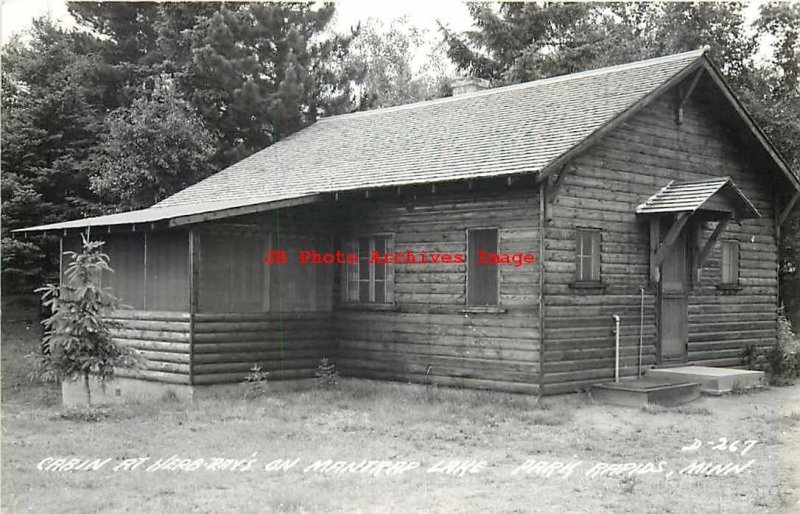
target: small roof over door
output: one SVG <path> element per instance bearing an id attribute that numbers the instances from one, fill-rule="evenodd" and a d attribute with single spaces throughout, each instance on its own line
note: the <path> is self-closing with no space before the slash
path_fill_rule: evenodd
<path id="1" fill-rule="evenodd" d="M 736 220 L 750 219 L 760 217 L 760 213 L 728 176 L 722 178 L 704 181 L 678 183 L 673 181 L 645 201 L 636 208 L 636 214 L 653 215 L 684 212 L 693 213 L 701 210 L 712 217 L 717 214 L 721 217 L 732 217 Z"/>

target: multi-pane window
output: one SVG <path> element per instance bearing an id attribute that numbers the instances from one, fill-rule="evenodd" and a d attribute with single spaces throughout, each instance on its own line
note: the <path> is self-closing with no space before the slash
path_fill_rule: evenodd
<path id="1" fill-rule="evenodd" d="M 576 231 L 576 274 L 575 278 L 576 282 L 600 282 L 600 252 L 601 234 L 599 230 L 578 228 Z"/>
<path id="2" fill-rule="evenodd" d="M 738 285 L 739 281 L 739 242 L 734 240 L 727 240 L 721 242 L 721 283 L 725 285 Z"/>
<path id="3" fill-rule="evenodd" d="M 380 304 L 393 303 L 393 283 L 391 269 L 392 264 L 387 265 L 383 256 L 388 253 L 393 253 L 393 241 L 391 235 L 373 235 L 350 239 L 345 239 L 344 244 L 344 253 L 358 256 L 358 261 L 345 264 L 342 285 L 342 296 L 344 301 L 351 303 Z"/>
<path id="4" fill-rule="evenodd" d="M 468 286 L 467 297 L 467 303 L 471 306 L 493 306 L 498 305 L 498 273 L 497 264 L 490 264 L 485 262 L 489 253 L 496 254 L 498 249 L 498 229 L 471 229 L 467 231 L 468 238 L 467 282 Z M 482 255 L 484 263 L 479 262 Z"/>

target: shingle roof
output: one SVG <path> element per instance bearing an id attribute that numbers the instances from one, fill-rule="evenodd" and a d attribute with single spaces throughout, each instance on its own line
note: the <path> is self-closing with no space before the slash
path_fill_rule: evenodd
<path id="1" fill-rule="evenodd" d="M 310 203 L 318 199 L 316 195 L 308 195 L 295 198 L 287 202 L 280 194 L 253 199 L 249 201 L 235 200 L 210 201 L 199 203 L 183 204 L 172 206 L 152 207 L 144 209 L 51 224 L 31 227 L 16 230 L 13 232 L 72 229 L 87 227 L 155 223 L 169 220 L 172 227 L 192 223 L 193 217 L 210 213 L 216 213 L 233 212 L 229 215 L 243 214 L 249 207 L 264 206 L 263 210 L 282 207 L 292 204 Z"/>
<path id="2" fill-rule="evenodd" d="M 524 173 L 537 173 L 702 58 L 703 50 L 690 52 L 488 90 L 476 93 L 400 106 L 325 118 L 145 210 L 36 227 L 22 230 L 44 230 L 125 223 L 127 214 L 133 223 L 166 219 L 171 215 L 164 208 L 180 208 L 181 215 L 206 212 L 216 204 L 222 209 L 303 197 L 314 194 L 432 182 L 458 180 Z"/>
<path id="3" fill-rule="evenodd" d="M 704 207 L 714 196 L 719 194 L 724 195 L 728 203 L 732 204 L 737 219 L 757 218 L 761 216 L 752 204 L 727 176 L 720 179 L 680 183 L 671 182 L 636 208 L 636 214 L 660 214 L 674 212 L 693 212 Z"/>
<path id="4" fill-rule="evenodd" d="M 687 53 L 499 88 L 461 96 L 321 119 L 315 124 L 160 202 L 159 207 L 206 201 L 210 198 L 256 198 L 279 191 L 286 197 L 317 193 L 474 178 L 519 173 L 535 173 L 698 59 L 703 51 Z"/>

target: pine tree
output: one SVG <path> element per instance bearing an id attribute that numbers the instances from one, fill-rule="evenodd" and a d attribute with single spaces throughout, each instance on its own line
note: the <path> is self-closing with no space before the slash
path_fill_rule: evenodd
<path id="1" fill-rule="evenodd" d="M 203 20 L 193 31 L 192 39 L 193 55 L 185 70 L 176 74 L 179 86 L 221 142 L 215 162 L 222 166 L 230 164 L 287 136 L 315 121 L 321 116 L 349 111 L 354 108 L 350 82 L 358 77 L 358 71 L 345 64 L 351 38 L 334 35 L 321 37 L 334 12 L 332 3 L 320 8 L 313 8 L 308 4 L 265 4 L 223 5 L 217 12 Z"/>
<path id="2" fill-rule="evenodd" d="M 106 108 L 104 103 L 106 89 L 100 73 L 102 67 L 96 52 L 98 46 L 92 36 L 59 28 L 44 18 L 34 22 L 28 42 L 16 38 L 2 48 L 2 153 L 0 157 L 2 188 L 3 283 L 7 288 L 29 291 L 40 284 L 33 273 L 16 273 L 27 266 L 26 259 L 34 258 L 33 267 L 44 266 L 44 273 L 52 274 L 57 262 L 57 247 L 51 238 L 35 237 L 25 244 L 11 241 L 9 231 L 20 227 L 77 218 L 98 213 L 97 203 L 91 192 L 84 164 L 97 140 Z M 39 257 L 43 252 L 52 257 L 43 262 Z"/>
<path id="3" fill-rule="evenodd" d="M 107 317 L 120 306 L 118 299 L 100 285 L 103 272 L 113 272 L 109 265 L 109 257 L 101 252 L 102 242 L 90 241 L 84 237 L 82 242 L 83 248 L 81 253 L 65 252 L 71 261 L 66 271 L 64 284 L 57 286 L 50 283 L 37 291 L 42 293 L 43 304 L 53 312 L 43 323 L 45 330 L 42 353 L 32 355 L 40 378 L 61 381 L 83 379 L 87 405 L 91 405 L 90 375 L 101 381 L 112 379 L 116 367 L 138 367 L 141 363 L 141 357 L 131 349 L 120 346 L 112 340 L 112 331 L 118 325 Z"/>

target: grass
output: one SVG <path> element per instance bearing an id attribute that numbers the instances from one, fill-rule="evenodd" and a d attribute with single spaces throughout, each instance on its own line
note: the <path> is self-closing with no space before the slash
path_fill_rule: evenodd
<path id="1" fill-rule="evenodd" d="M 648 404 L 641 408 L 641 410 L 649 414 L 668 414 L 672 413 L 693 415 L 710 416 L 712 415 L 712 411 L 706 406 L 700 406 L 691 404 L 676 406 L 678 407 L 666 407 L 656 404 Z"/>
<path id="2" fill-rule="evenodd" d="M 2 512 L 585 512 L 589 513 L 690 512 L 790 512 L 800 499 L 800 488 L 790 468 L 799 469 L 798 386 L 769 390 L 742 397 L 705 398 L 683 407 L 634 409 L 593 404 L 584 394 L 546 398 L 392 383 L 344 380 L 336 387 L 297 392 L 273 392 L 255 399 L 210 400 L 192 404 L 170 397 L 86 410 L 60 407 L 57 387 L 27 382 L 24 355 L 37 344 L 38 327 L 19 321 L 3 325 Z M 596 463 L 666 462 L 669 469 L 676 471 L 696 458 L 716 462 L 737 462 L 737 457 L 704 448 L 690 455 L 679 450 L 697 438 L 759 439 L 747 457 L 757 460 L 750 472 L 722 477 L 644 475 L 587 477 L 585 471 Z M 255 452 L 256 466 L 248 471 L 112 471 L 126 459 L 149 457 L 147 464 L 176 455 L 189 459 L 251 459 Z M 301 468 L 319 459 L 359 462 L 363 460 L 420 461 L 419 469 L 392 476 L 304 473 Z M 584 463 L 569 479 L 512 472 L 528 459 Z M 35 465 L 48 457 L 112 460 L 98 471 L 40 472 Z M 441 460 L 486 461 L 483 471 L 458 477 L 426 472 Z M 297 467 L 285 472 L 264 471 L 264 465 L 277 459 L 301 459 Z"/>

